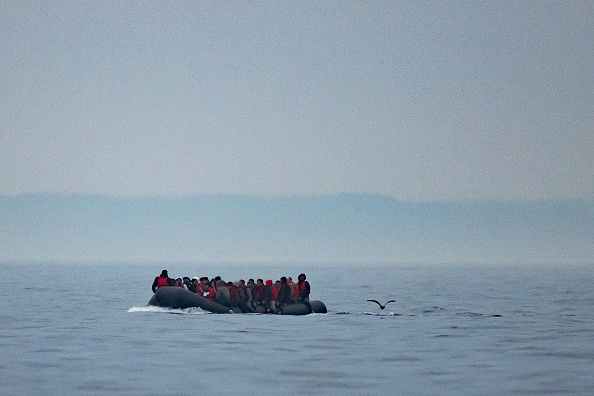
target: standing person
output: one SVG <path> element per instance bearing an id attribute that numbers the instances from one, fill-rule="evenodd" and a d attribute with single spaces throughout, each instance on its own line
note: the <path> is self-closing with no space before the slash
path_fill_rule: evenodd
<path id="1" fill-rule="evenodd" d="M 287 276 L 287 284 L 289 285 L 290 289 L 290 301 L 294 303 L 295 302 L 297 301 L 297 297 L 295 295 L 295 284 L 292 279 L 293 278 L 289 276 L 288 278 Z M 282 279 L 281 280 L 282 282 Z"/>
<path id="2" fill-rule="evenodd" d="M 156 277 L 152 285 L 152 290 L 154 294 L 159 288 L 166 286 L 172 286 L 174 283 L 173 279 L 172 279 L 168 277 L 168 272 L 167 270 L 163 270 L 160 276 Z"/>
<path id="3" fill-rule="evenodd" d="M 306 280 L 306 275 L 303 273 L 299 275 L 298 279 L 298 283 L 296 284 L 295 291 L 295 296 L 297 297 L 297 301 L 300 302 L 309 302 L 310 286 L 308 282 Z"/>

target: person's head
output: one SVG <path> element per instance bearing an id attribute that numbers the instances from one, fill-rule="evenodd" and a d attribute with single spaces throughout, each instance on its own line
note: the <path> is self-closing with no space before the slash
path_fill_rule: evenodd
<path id="1" fill-rule="evenodd" d="M 254 285 L 254 281 L 250 279 L 247 284 L 248 287 L 252 288 Z"/>
<path id="2" fill-rule="evenodd" d="M 287 282 L 289 283 L 293 283 L 292 277 L 288 276 L 290 277 L 287 277 Z"/>
<path id="3" fill-rule="evenodd" d="M 184 283 L 188 283 L 190 282 L 190 278 L 188 277 L 183 277 L 183 281 Z"/>
<path id="4" fill-rule="evenodd" d="M 255 282 L 256 281 L 252 278 L 251 277 L 248 281 L 249 284 L 251 282 L 253 285 Z"/>
<path id="5" fill-rule="evenodd" d="M 287 283 L 287 278 L 283 276 L 282 278 L 281 276 L 280 283 L 283 285 Z"/>
<path id="6" fill-rule="evenodd" d="M 276 288 L 280 288 L 281 284 L 280 280 L 277 280 L 274 284 L 274 286 L 272 287 Z"/>
<path id="7" fill-rule="evenodd" d="M 201 283 L 206 285 L 207 283 L 208 285 L 209 281 L 207 277 L 202 277 L 201 279 Z"/>
<path id="8" fill-rule="evenodd" d="M 269 287 L 271 287 L 273 284 L 272 280 L 267 280 L 266 282 L 266 286 Z"/>
<path id="9" fill-rule="evenodd" d="M 223 280 L 219 280 L 217 281 L 216 282 L 217 288 L 223 287 L 226 286 L 226 282 Z"/>
<path id="10" fill-rule="evenodd" d="M 233 286 L 233 282 L 229 281 L 228 283 L 227 281 L 227 287 L 229 288 L 233 288 L 234 284 Z"/>
<path id="11" fill-rule="evenodd" d="M 168 277 L 168 272 L 167 270 L 163 270 L 160 276 L 163 277 Z"/>
<path id="12" fill-rule="evenodd" d="M 242 279 L 240 279 L 238 283 L 239 287 L 244 287 L 245 285 L 245 281 Z"/>
<path id="13" fill-rule="evenodd" d="M 260 286 L 264 285 L 263 284 L 263 280 L 262 279 L 258 279 L 257 281 L 257 285 Z"/>
<path id="14" fill-rule="evenodd" d="M 198 284 L 198 280 L 199 279 L 195 278 L 193 279 L 192 280 L 192 284 L 196 285 Z"/>
<path id="15" fill-rule="evenodd" d="M 301 282 L 302 282 L 306 280 L 306 276 L 303 272 L 302 274 L 300 274 L 298 278 L 300 283 Z"/>
<path id="16" fill-rule="evenodd" d="M 177 278 L 176 281 L 176 285 L 182 285 L 183 283 L 182 278 Z"/>
<path id="17" fill-rule="evenodd" d="M 221 277 L 219 276 L 217 276 L 213 279 L 218 282 L 220 279 L 221 281 Z"/>

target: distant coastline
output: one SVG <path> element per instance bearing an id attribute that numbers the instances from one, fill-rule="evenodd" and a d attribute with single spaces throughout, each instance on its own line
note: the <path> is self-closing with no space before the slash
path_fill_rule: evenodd
<path id="1" fill-rule="evenodd" d="M 23 194 L 19 195 L 0 195 L 0 261 L 168 261 L 295 262 L 438 263 L 454 262 L 547 263 L 591 263 L 594 255 L 594 200 L 424 201 L 401 201 L 388 196 L 365 194 L 349 194 L 285 197 L 264 197 L 237 195 L 207 195 L 176 197 L 118 197 L 102 195 Z"/>

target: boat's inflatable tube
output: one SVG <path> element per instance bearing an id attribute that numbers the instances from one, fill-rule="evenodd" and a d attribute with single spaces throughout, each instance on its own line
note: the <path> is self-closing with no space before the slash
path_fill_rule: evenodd
<path id="1" fill-rule="evenodd" d="M 304 315 L 312 313 L 327 313 L 327 309 L 325 305 L 322 301 L 316 300 L 312 300 L 307 303 L 297 303 L 285 305 L 281 307 L 281 314 L 286 315 Z"/>
<path id="2" fill-rule="evenodd" d="M 193 307 L 197 307 L 216 313 L 229 313 L 231 308 L 210 300 L 200 295 L 179 287 L 167 286 L 158 289 L 147 305 L 152 305 L 177 309 L 184 309 Z"/>
<path id="3" fill-rule="evenodd" d="M 184 309 L 194 307 L 198 307 L 214 313 L 245 313 L 246 310 L 239 307 L 232 307 L 232 309 L 214 301 L 208 300 L 200 295 L 178 287 L 172 287 L 168 286 L 159 288 L 150 300 L 148 305 L 167 307 L 177 309 Z M 308 303 L 297 303 L 282 306 L 280 313 L 284 315 L 306 315 L 312 313 L 327 313 L 327 309 L 323 302 L 316 300 L 312 300 Z M 265 313 L 264 307 L 258 306 L 256 310 L 257 313 Z"/>

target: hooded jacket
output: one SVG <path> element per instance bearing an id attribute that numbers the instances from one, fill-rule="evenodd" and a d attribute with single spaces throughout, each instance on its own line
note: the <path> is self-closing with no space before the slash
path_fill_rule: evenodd
<path id="1" fill-rule="evenodd" d="M 215 297 L 216 302 L 228 307 L 231 307 L 231 296 L 228 288 L 227 288 L 226 284 L 223 280 L 219 280 L 217 283 L 217 288 L 216 292 Z"/>

